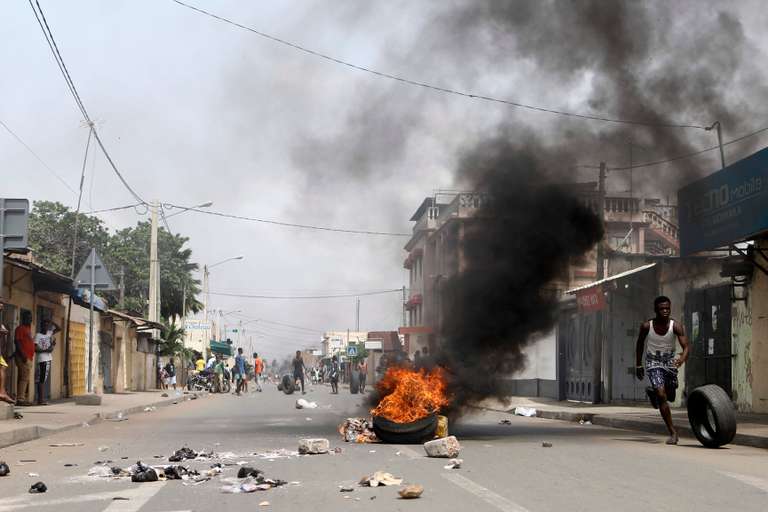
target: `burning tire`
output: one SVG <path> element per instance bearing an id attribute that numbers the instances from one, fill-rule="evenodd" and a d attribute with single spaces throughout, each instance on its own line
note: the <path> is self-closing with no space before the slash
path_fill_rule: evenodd
<path id="1" fill-rule="evenodd" d="M 687 406 L 689 420 L 693 433 L 701 444 L 709 448 L 716 448 L 731 442 L 735 436 L 737 427 L 733 403 L 724 390 L 718 386 L 710 384 L 695 389 L 688 397 Z"/>
<path id="2" fill-rule="evenodd" d="M 396 423 L 380 416 L 373 416 L 373 429 L 379 439 L 387 443 L 398 444 L 419 444 L 434 437 L 438 421 L 436 414 L 432 414 L 424 418 L 408 423 Z"/>
<path id="3" fill-rule="evenodd" d="M 293 380 L 290 375 L 284 375 L 281 383 L 279 387 L 284 393 L 289 395 L 293 393 L 295 389 L 295 384 Z"/>

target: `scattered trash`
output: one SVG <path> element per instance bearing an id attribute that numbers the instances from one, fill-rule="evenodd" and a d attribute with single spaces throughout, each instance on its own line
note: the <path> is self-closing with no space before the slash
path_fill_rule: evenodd
<path id="1" fill-rule="evenodd" d="M 17 411 L 15 411 L 14 414 L 14 419 L 23 419 L 23 414 Z"/>
<path id="2" fill-rule="evenodd" d="M 243 466 L 239 470 L 237 476 L 239 478 L 254 477 L 258 477 L 258 475 L 265 473 L 261 470 L 250 467 Z"/>
<path id="3" fill-rule="evenodd" d="M 363 418 L 347 418 L 338 428 L 338 430 L 346 442 L 370 443 L 378 442 L 378 439 L 372 427 L 372 423 L 369 419 Z"/>
<path id="4" fill-rule="evenodd" d="M 19 463 L 23 464 L 30 463 L 35 463 L 38 461 L 34 459 L 21 459 L 20 458 Z"/>
<path id="5" fill-rule="evenodd" d="M 169 395 L 166 393 L 162 393 L 160 396 L 164 398 L 167 398 Z"/>
<path id="6" fill-rule="evenodd" d="M 277 459 L 289 458 L 294 457 L 300 454 L 296 451 L 291 451 L 284 449 L 278 449 L 260 453 L 253 453 L 252 455 L 264 460 L 273 461 Z M 222 455 L 219 456 L 222 457 Z"/>
<path id="7" fill-rule="evenodd" d="M 117 496 L 112 498 L 113 501 L 129 501 L 130 499 L 131 498 Z"/>
<path id="8" fill-rule="evenodd" d="M 424 490 L 423 486 L 419 485 L 407 485 L 399 491 L 400 497 L 404 499 L 414 499 L 419 498 L 422 494 Z"/>
<path id="9" fill-rule="evenodd" d="M 313 409 L 318 407 L 317 403 L 315 402 L 310 402 L 302 398 L 301 398 L 296 401 L 295 406 L 298 409 Z"/>
<path id="10" fill-rule="evenodd" d="M 144 412 L 152 412 L 156 410 L 156 407 L 152 406 L 149 406 L 144 408 Z"/>
<path id="11" fill-rule="evenodd" d="M 403 479 L 394 477 L 392 474 L 381 471 L 376 471 L 373 475 L 364 477 L 360 480 L 359 484 L 362 486 L 374 487 L 381 486 L 390 486 L 402 484 Z"/>
<path id="12" fill-rule="evenodd" d="M 151 467 L 144 464 L 140 461 L 137 461 L 136 465 L 132 466 L 130 471 L 131 475 L 131 481 L 140 483 L 149 482 L 153 482 L 158 481 L 158 476 L 156 471 Z"/>
<path id="13" fill-rule="evenodd" d="M 80 425 L 84 428 L 86 428 L 92 426 L 89 423 L 85 422 Z"/>
<path id="14" fill-rule="evenodd" d="M 444 466 L 444 469 L 460 469 L 461 466 L 463 462 L 463 459 L 459 459 L 455 458 L 450 460 L 448 465 Z"/>
<path id="15" fill-rule="evenodd" d="M 369 453 L 376 453 L 376 450 L 369 450 Z"/>
<path id="16" fill-rule="evenodd" d="M 437 418 L 438 420 L 435 435 L 436 438 L 443 438 L 449 436 L 448 427 L 448 419 L 446 416 L 438 415 Z"/>
<path id="17" fill-rule="evenodd" d="M 548 448 L 553 446 L 552 443 L 548 442 L 542 442 L 542 447 Z"/>
<path id="18" fill-rule="evenodd" d="M 310 417 L 305 417 L 305 420 L 308 421 L 312 421 L 312 418 Z"/>
<path id="19" fill-rule="evenodd" d="M 88 470 L 88 476 L 96 477 L 100 478 L 105 477 L 113 477 L 114 475 L 109 467 L 105 465 L 101 465 L 99 466 L 95 466 Z"/>
<path id="20" fill-rule="evenodd" d="M 27 476 L 32 477 L 37 477 L 41 476 L 37 473 L 31 472 L 27 474 L 29 475 Z"/>
<path id="21" fill-rule="evenodd" d="M 428 457 L 449 458 L 453 458 L 458 457 L 461 447 L 455 436 L 449 436 L 447 437 L 426 442 L 423 445 Z"/>
<path id="22" fill-rule="evenodd" d="M 514 410 L 514 414 L 519 416 L 530 417 L 534 417 L 538 414 L 535 408 L 525 407 L 516 407 Z"/>
<path id="23" fill-rule="evenodd" d="M 39 481 L 38 481 L 30 487 L 29 492 L 30 493 L 44 493 L 47 491 L 47 487 L 43 482 Z"/>
<path id="24" fill-rule="evenodd" d="M 579 422 L 579 424 L 584 425 L 592 425 L 592 422 L 589 420 L 580 419 Z"/>
<path id="25" fill-rule="evenodd" d="M 180 462 L 187 459 L 194 459 L 198 457 L 198 453 L 194 452 L 194 451 L 187 447 L 183 447 L 175 452 L 172 456 L 169 457 L 169 462 Z"/>
<path id="26" fill-rule="evenodd" d="M 512 423 L 510 419 L 503 419 L 498 422 L 501 425 L 512 425 Z"/>
<path id="27" fill-rule="evenodd" d="M 340 492 L 344 493 L 353 492 L 355 488 L 342 486 L 340 488 Z"/>
<path id="28" fill-rule="evenodd" d="M 2 477 L 6 476 L 10 473 L 10 469 L 7 463 L 3 462 L 0 462 L 0 477 Z"/>
<path id="29" fill-rule="evenodd" d="M 109 446 L 99 446 L 98 449 L 99 452 L 104 452 L 109 450 Z"/>
<path id="30" fill-rule="evenodd" d="M 261 507 L 265 507 L 270 505 L 270 502 L 268 501 L 263 501 L 259 503 L 260 508 Z"/>
<path id="31" fill-rule="evenodd" d="M 79 465 L 75 463 L 66 463 L 65 462 L 64 467 L 76 467 Z"/>
<path id="32" fill-rule="evenodd" d="M 306 438 L 299 440 L 298 449 L 299 454 L 323 454 L 329 452 L 329 440 L 321 438 Z"/>
<path id="33" fill-rule="evenodd" d="M 84 443 L 73 442 L 71 443 L 55 443 L 49 444 L 49 447 L 75 447 L 84 446 Z"/>
<path id="34" fill-rule="evenodd" d="M 222 492 L 231 494 L 246 493 L 250 493 L 258 491 L 265 491 L 275 487 L 285 485 L 287 482 L 277 479 L 265 479 L 261 473 L 256 478 L 250 477 L 246 478 L 244 482 L 237 484 L 229 485 L 221 488 Z"/>
<path id="35" fill-rule="evenodd" d="M 339 447 L 337 447 L 333 449 L 332 453 L 337 454 L 342 454 L 343 452 L 343 448 Z"/>

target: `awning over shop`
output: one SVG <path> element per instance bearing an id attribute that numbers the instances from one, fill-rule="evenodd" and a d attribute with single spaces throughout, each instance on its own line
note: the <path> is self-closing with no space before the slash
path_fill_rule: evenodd
<path id="1" fill-rule="evenodd" d="M 210 340 L 210 348 L 211 352 L 219 354 L 228 356 L 232 356 L 233 354 L 232 350 L 232 346 L 226 342 L 220 341 Z"/>
<path id="2" fill-rule="evenodd" d="M 615 281 L 652 268 L 656 266 L 656 263 L 652 263 L 617 274 L 579 287 L 568 290 L 564 293 L 573 294 L 610 282 Z"/>
<path id="3" fill-rule="evenodd" d="M 4 263 L 17 268 L 31 272 L 33 284 L 35 291 L 40 291 L 69 294 L 73 291 L 73 281 L 68 277 L 48 269 L 41 265 L 20 258 L 7 253 Z"/>

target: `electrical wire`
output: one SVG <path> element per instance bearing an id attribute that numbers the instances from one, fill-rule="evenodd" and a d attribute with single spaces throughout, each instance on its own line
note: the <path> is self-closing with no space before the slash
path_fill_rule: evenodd
<path id="1" fill-rule="evenodd" d="M 215 216 L 275 225 L 305 229 L 355 234 L 382 236 L 405 237 L 411 237 L 411 234 L 403 233 L 362 230 L 329 227 L 294 223 L 244 216 L 214 211 L 207 209 L 203 209 L 183 207 L 170 203 L 165 203 L 169 206 L 176 208 L 184 208 L 185 210 Z"/>
<path id="2" fill-rule="evenodd" d="M 585 114 L 565 111 L 522 103 L 517 101 L 502 99 L 485 95 L 466 92 L 435 85 L 380 71 L 344 60 L 306 47 L 241 24 L 232 20 L 178 0 L 172 0 L 174 3 L 217 20 L 247 31 L 274 42 L 322 59 L 359 71 L 371 74 L 378 77 L 451 95 L 501 104 L 537 112 L 596 121 L 663 128 L 683 128 L 706 129 L 706 127 L 692 124 L 660 123 L 609 117 L 601 115 Z"/>
<path id="3" fill-rule="evenodd" d="M 297 330 L 315 334 L 325 332 L 320 329 L 314 329 L 278 322 L 267 320 L 261 318 L 251 317 L 244 315 L 232 315 L 248 321 L 257 322 L 261 324 L 266 324 L 278 326 L 283 328 Z"/>
<path id="4" fill-rule="evenodd" d="M 93 135 L 100 148 L 113 170 L 124 186 L 131 194 L 135 199 L 141 203 L 146 203 L 128 183 L 117 167 L 112 158 L 106 149 L 92 120 L 77 90 L 73 80 L 67 68 L 43 11 L 38 0 L 33 3 L 32 0 L 28 0 L 29 4 L 32 9 L 48 45 L 74 99 L 86 122 L 93 131 Z"/>
<path id="5" fill-rule="evenodd" d="M 396 289 L 369 291 L 362 293 L 352 294 L 301 296 L 260 295 L 256 295 L 221 292 L 209 292 L 210 295 L 234 297 L 242 298 L 263 299 L 288 300 L 319 299 L 327 299 L 346 298 L 377 295 L 392 293 L 402 293 L 402 288 L 398 288 Z"/>
<path id="6" fill-rule="evenodd" d="M 0 125 L 22 145 L 26 148 L 28 152 L 34 156 L 43 166 L 47 170 L 54 176 L 68 189 L 74 194 L 77 195 L 77 191 L 61 176 L 43 161 L 41 157 L 37 155 L 34 150 L 9 127 L 4 121 L 0 120 Z"/>
<path id="7" fill-rule="evenodd" d="M 133 204 L 122 206 L 89 211 L 85 212 L 82 212 L 82 214 L 94 214 L 108 212 L 124 210 L 137 207 L 142 205 L 142 203 Z"/>

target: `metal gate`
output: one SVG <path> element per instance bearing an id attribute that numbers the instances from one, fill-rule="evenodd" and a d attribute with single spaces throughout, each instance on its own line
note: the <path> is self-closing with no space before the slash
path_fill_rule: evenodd
<path id="1" fill-rule="evenodd" d="M 81 395 L 86 393 L 86 351 L 85 347 L 86 335 L 86 325 L 82 323 L 70 321 L 69 328 L 70 345 L 69 366 L 69 372 L 71 391 L 71 395 Z"/>
<path id="2" fill-rule="evenodd" d="M 690 393 L 695 388 L 705 384 L 715 384 L 723 388 L 729 396 L 732 396 L 732 373 L 731 314 L 730 285 L 689 291 L 686 295 L 685 314 L 685 324 L 691 345 L 689 359 L 686 365 L 686 393 Z"/>
<path id="3" fill-rule="evenodd" d="M 597 318 L 597 313 L 580 313 L 575 308 L 561 311 L 558 332 L 558 343 L 563 369 L 563 392 L 566 399 L 579 401 L 594 402 L 599 388 L 599 383 L 595 382 L 593 354 L 595 350 Z"/>

